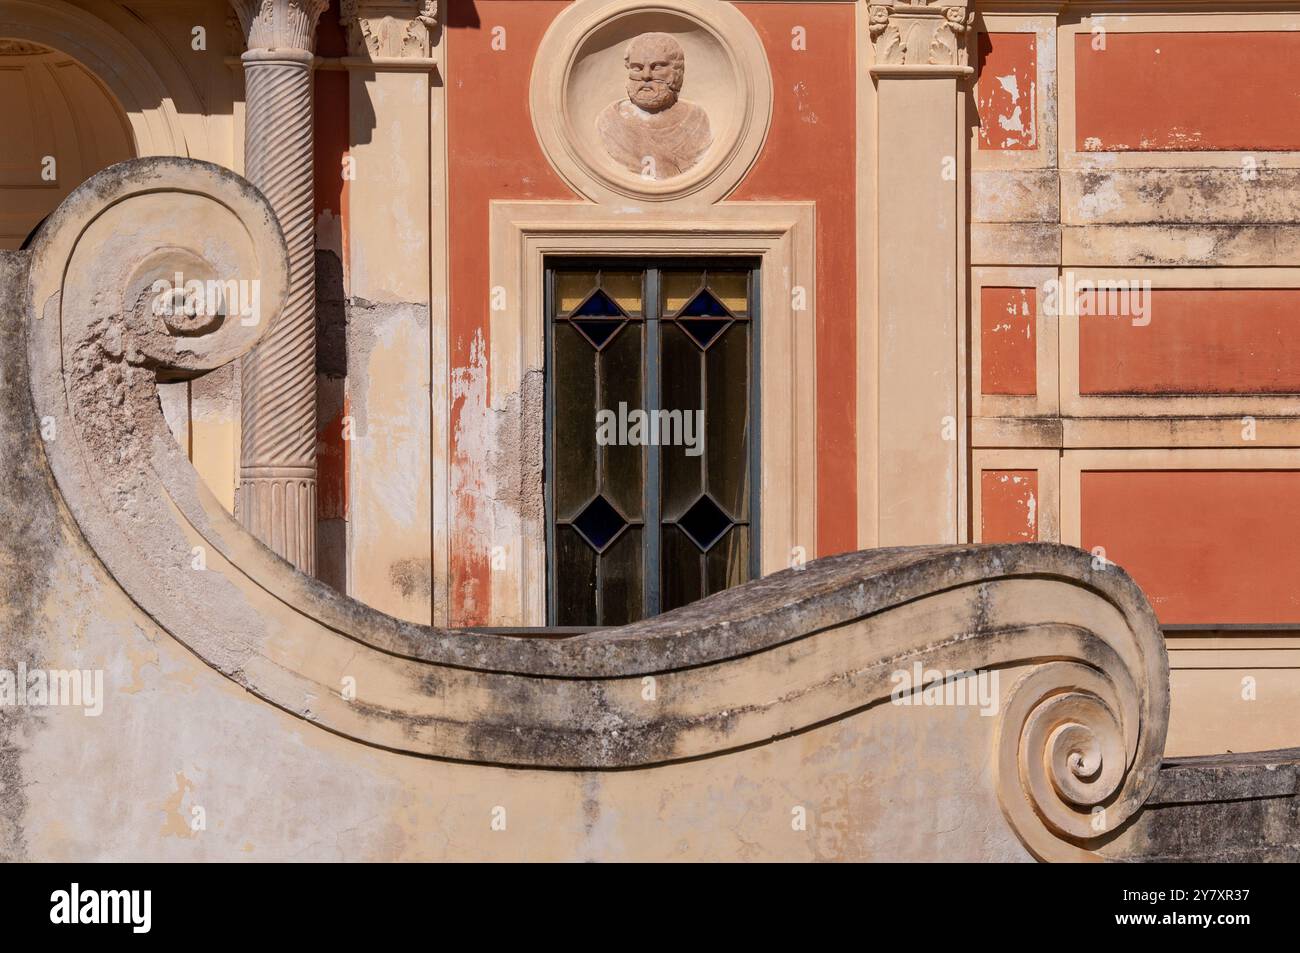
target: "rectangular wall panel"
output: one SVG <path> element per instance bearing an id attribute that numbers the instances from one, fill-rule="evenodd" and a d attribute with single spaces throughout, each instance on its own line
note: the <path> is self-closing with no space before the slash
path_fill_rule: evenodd
<path id="1" fill-rule="evenodd" d="M 1127 570 L 1142 588 L 1163 624 L 1232 624 L 1293 623 L 1300 617 L 1300 470 L 1084 470 L 1079 477 L 1079 512 L 1082 547 L 1093 552 L 1100 546 L 1106 559 Z"/>
<path id="2" fill-rule="evenodd" d="M 1296 123 L 1296 108 L 1300 92 L 1300 32 L 1161 32 L 1139 33 L 1103 31 L 1075 34 L 1075 147 L 1080 151 L 1300 150 L 1300 123 Z"/>
<path id="3" fill-rule="evenodd" d="M 1038 474 L 1037 470 L 983 470 L 981 474 L 981 528 L 980 541 L 984 543 L 1015 542 L 1035 542 L 1039 540 L 1039 507 Z"/>
<path id="4" fill-rule="evenodd" d="M 1226 288 L 1218 289 L 1151 289 L 1148 324 L 1135 324 L 1129 317 L 1088 315 L 1079 318 L 1079 377 L 1081 394 L 1271 394 L 1300 393 L 1300 289 Z"/>
<path id="5" fill-rule="evenodd" d="M 1037 38 L 1034 33 L 997 32 L 979 34 L 978 77 L 975 92 L 979 118 L 978 147 L 982 150 L 1032 150 L 1038 147 L 1037 111 L 1038 107 Z"/>
<path id="6" fill-rule="evenodd" d="M 980 370 L 981 394 L 1031 396 L 1037 393 L 1037 370 L 1035 328 L 1037 317 L 1037 301 L 1036 288 L 985 287 L 980 289 L 981 359 Z"/>

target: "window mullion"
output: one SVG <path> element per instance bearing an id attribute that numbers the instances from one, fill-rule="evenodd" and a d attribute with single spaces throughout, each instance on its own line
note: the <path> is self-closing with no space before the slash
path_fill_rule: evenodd
<path id="1" fill-rule="evenodd" d="M 708 405 L 708 349 L 700 350 L 697 359 L 697 372 L 699 384 L 700 406 L 703 415 L 704 410 Z M 712 495 L 712 488 L 709 476 L 707 445 L 705 444 L 706 452 L 700 455 L 698 463 L 699 473 L 699 483 L 702 493 Z M 707 553 L 700 553 L 697 561 L 701 594 L 708 594 L 708 560 Z M 709 272 L 706 268 L 704 272 L 704 287 L 708 288 Z M 692 412 L 694 408 L 683 408 L 684 413 Z"/>
<path id="2" fill-rule="evenodd" d="M 544 287 L 546 372 L 544 376 L 544 501 L 546 516 L 546 540 L 547 592 L 546 615 L 547 626 L 558 625 L 557 574 L 554 568 L 557 562 L 555 523 L 556 518 L 554 485 L 555 475 L 554 457 L 555 401 L 555 376 L 553 352 L 553 341 L 555 305 L 555 271 L 549 266 L 546 270 Z"/>
<path id="3" fill-rule="evenodd" d="M 761 461 L 761 398 L 762 323 L 760 284 L 762 276 L 758 267 L 751 269 L 748 291 L 750 348 L 750 365 L 748 385 L 750 440 L 749 478 L 750 484 L 749 504 L 750 574 L 754 580 L 762 577 L 762 548 L 760 535 Z"/>
<path id="4" fill-rule="evenodd" d="M 644 511 L 645 517 L 644 551 L 645 567 L 645 603 L 647 618 L 659 614 L 661 610 L 661 535 L 660 450 L 657 440 L 648 440 L 645 449 Z M 661 271 L 657 268 L 648 268 L 646 274 L 645 299 L 643 303 L 646 333 L 645 344 L 644 404 L 652 422 L 660 403 L 659 318 L 661 295 Z"/>

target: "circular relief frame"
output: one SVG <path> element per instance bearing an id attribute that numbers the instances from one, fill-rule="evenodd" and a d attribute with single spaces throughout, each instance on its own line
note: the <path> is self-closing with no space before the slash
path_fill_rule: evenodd
<path id="1" fill-rule="evenodd" d="M 674 203 L 702 206 L 717 203 L 737 187 L 762 150 L 771 121 L 773 88 L 766 52 L 752 23 L 730 3 L 716 0 L 578 0 L 555 19 L 539 46 L 532 74 L 530 105 L 534 127 L 543 150 L 556 173 L 576 192 L 599 204 Z M 626 97 L 623 53 L 630 39 L 647 32 L 667 32 L 679 41 L 687 57 L 682 99 L 700 105 L 709 115 L 713 142 L 695 166 L 680 174 L 662 179 L 648 179 L 624 168 L 610 156 L 598 137 L 595 121 L 601 109 Z"/>

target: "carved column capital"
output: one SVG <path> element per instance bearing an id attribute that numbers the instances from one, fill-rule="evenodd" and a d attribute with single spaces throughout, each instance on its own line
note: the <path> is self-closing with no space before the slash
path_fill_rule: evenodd
<path id="1" fill-rule="evenodd" d="M 876 66 L 899 66 L 953 68 L 966 72 L 969 62 L 968 41 L 973 32 L 974 11 L 967 8 L 967 0 L 893 0 L 889 2 L 873 2 L 869 2 L 869 30 L 876 52 Z"/>
<path id="2" fill-rule="evenodd" d="M 248 50 L 290 50 L 314 53 L 316 27 L 320 17 L 328 8 L 330 0 L 230 0 L 244 35 Z"/>
<path id="3" fill-rule="evenodd" d="M 342 0 L 339 20 L 348 31 L 349 51 L 352 56 L 368 58 L 417 58 L 430 56 L 433 35 L 438 22 L 438 0 Z"/>

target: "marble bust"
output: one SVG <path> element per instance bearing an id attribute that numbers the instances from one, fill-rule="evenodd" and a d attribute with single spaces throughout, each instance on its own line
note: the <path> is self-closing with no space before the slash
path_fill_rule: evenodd
<path id="1" fill-rule="evenodd" d="M 698 163 L 713 142 L 708 114 L 702 107 L 680 98 L 685 72 L 685 54 L 677 40 L 667 33 L 645 33 L 633 39 L 626 49 L 627 97 L 611 104 L 599 114 L 596 123 L 599 137 L 609 155 L 624 168 L 647 179 L 669 179 L 688 171 Z"/>

